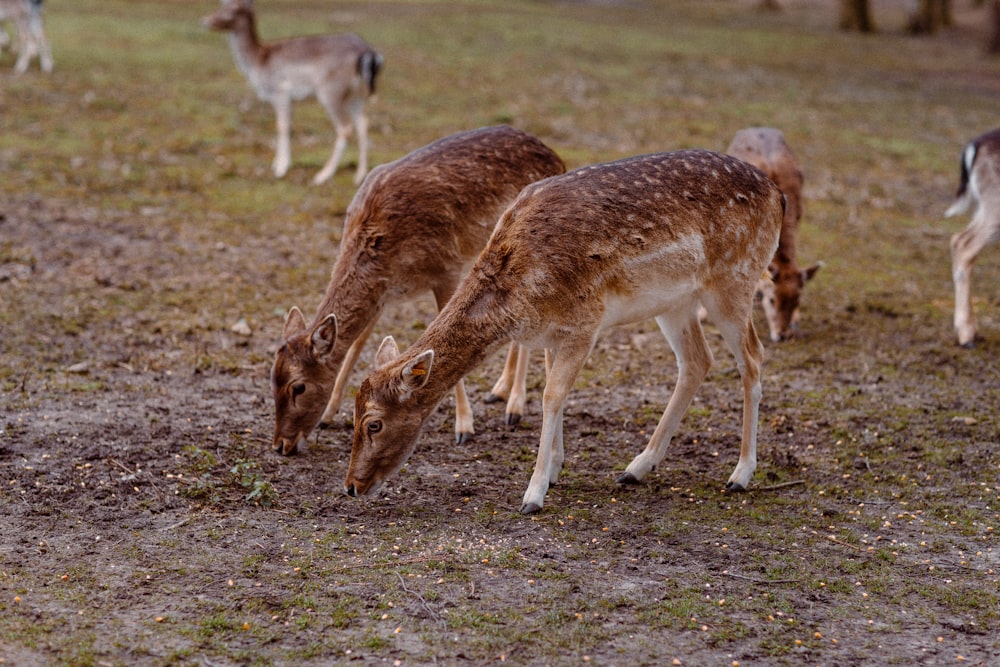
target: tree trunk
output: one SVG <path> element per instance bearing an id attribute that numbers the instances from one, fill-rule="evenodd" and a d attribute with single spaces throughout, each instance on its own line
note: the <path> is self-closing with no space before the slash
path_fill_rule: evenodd
<path id="1" fill-rule="evenodd" d="M 875 32 L 875 26 L 871 16 L 870 8 L 868 0 L 841 0 L 841 8 L 839 25 L 840 29 L 848 31 L 858 31 L 864 33 Z"/>
<path id="2" fill-rule="evenodd" d="M 1000 0 L 993 0 L 991 11 L 991 35 L 987 47 L 987 54 L 1000 54 Z"/>
<path id="3" fill-rule="evenodd" d="M 943 26 L 952 24 L 949 0 L 920 0 L 917 6 L 910 16 L 908 26 L 909 34 L 934 34 Z"/>

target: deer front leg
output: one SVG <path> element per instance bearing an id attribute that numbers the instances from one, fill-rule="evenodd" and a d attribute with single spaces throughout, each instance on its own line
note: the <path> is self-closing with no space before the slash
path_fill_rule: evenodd
<path id="1" fill-rule="evenodd" d="M 589 340 L 589 345 L 585 342 L 567 346 L 555 351 L 546 350 L 547 360 L 547 374 L 543 400 L 543 418 L 539 449 L 531 479 L 523 497 L 520 511 L 524 514 L 534 514 L 542 509 L 548 488 L 558 477 L 563 460 L 562 425 L 564 404 L 570 390 L 593 345 L 593 340 Z"/>
<path id="2" fill-rule="evenodd" d="M 276 177 L 281 178 L 286 174 L 290 165 L 290 130 L 291 100 L 286 96 L 280 96 L 273 101 L 276 118 L 277 135 L 276 140 L 276 152 L 272 167 L 273 172 Z"/>
<path id="3" fill-rule="evenodd" d="M 333 390 L 320 422 L 327 425 L 332 424 L 339 410 L 349 377 L 360 355 L 376 324 L 374 319 L 351 345 L 340 367 Z"/>
<path id="4" fill-rule="evenodd" d="M 669 443 L 698 388 L 705 378 L 712 363 L 712 355 L 704 337 L 695 305 L 690 312 L 666 314 L 654 318 L 675 354 L 678 365 L 678 380 L 667 406 L 644 451 L 632 460 L 617 481 L 623 484 L 638 484 L 665 457 Z"/>

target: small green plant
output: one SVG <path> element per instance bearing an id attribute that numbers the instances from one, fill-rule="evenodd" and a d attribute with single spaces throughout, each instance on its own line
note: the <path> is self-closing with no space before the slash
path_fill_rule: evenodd
<path id="1" fill-rule="evenodd" d="M 230 470 L 230 474 L 239 485 L 248 490 L 245 500 L 264 507 L 273 506 L 277 500 L 277 492 L 271 483 L 261 478 L 256 472 L 260 465 L 255 461 L 244 459 L 238 459 L 236 463 Z"/>

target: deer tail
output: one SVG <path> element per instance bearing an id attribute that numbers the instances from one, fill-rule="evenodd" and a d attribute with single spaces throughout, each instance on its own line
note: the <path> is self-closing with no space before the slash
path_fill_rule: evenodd
<path id="1" fill-rule="evenodd" d="M 383 65 L 383 57 L 377 52 L 373 50 L 367 50 L 359 57 L 358 64 L 358 72 L 368 89 L 369 95 L 375 95 L 375 90 L 376 78 Z"/>
<path id="2" fill-rule="evenodd" d="M 949 217 L 962 213 L 968 208 L 975 196 L 974 185 L 970 183 L 971 173 L 977 154 L 978 147 L 975 141 L 967 144 L 963 151 L 961 162 L 960 182 L 956 193 L 955 200 L 945 213 L 945 217 Z"/>

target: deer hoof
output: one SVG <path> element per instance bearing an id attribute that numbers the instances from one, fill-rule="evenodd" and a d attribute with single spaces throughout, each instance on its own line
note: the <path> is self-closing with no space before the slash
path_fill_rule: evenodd
<path id="1" fill-rule="evenodd" d="M 455 440 L 456 444 L 465 444 L 473 439 L 474 434 L 470 432 L 460 432 L 456 434 Z"/>
<path id="2" fill-rule="evenodd" d="M 541 511 L 542 507 L 534 503 L 525 503 L 520 507 L 520 512 L 525 515 L 530 515 L 535 514 Z"/>
<path id="3" fill-rule="evenodd" d="M 504 397 L 498 395 L 493 393 L 494 392 L 490 392 L 484 397 L 484 402 L 488 404 L 493 403 L 499 402 L 505 400 Z"/>
<path id="4" fill-rule="evenodd" d="M 741 484 L 733 482 L 727 482 L 725 486 L 725 491 L 729 493 L 739 493 L 744 492 L 748 489 Z"/>
<path id="5" fill-rule="evenodd" d="M 522 414 L 512 413 L 506 414 L 505 422 L 507 426 L 516 426 L 521 422 L 522 418 Z"/>
<path id="6" fill-rule="evenodd" d="M 625 472 L 619 476 L 616 481 L 618 484 L 627 485 L 636 485 L 642 482 L 632 474 L 633 473 Z"/>

